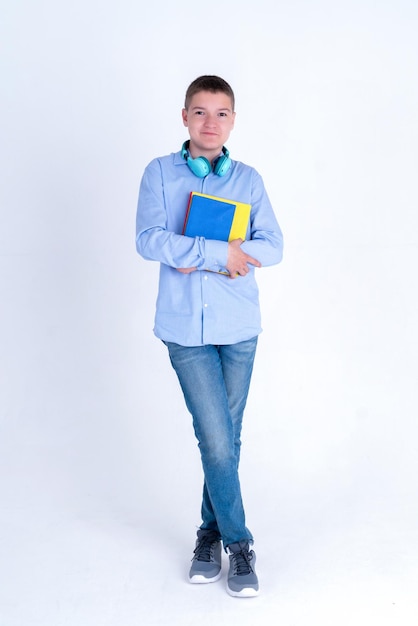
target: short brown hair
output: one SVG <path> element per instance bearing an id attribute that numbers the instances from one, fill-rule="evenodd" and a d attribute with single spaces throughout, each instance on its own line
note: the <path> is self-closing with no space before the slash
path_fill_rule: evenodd
<path id="1" fill-rule="evenodd" d="M 204 75 L 195 79 L 189 86 L 186 92 L 184 108 L 188 109 L 192 97 L 197 93 L 201 91 L 208 91 L 213 93 L 222 92 L 231 98 L 232 111 L 234 111 L 235 105 L 235 98 L 234 93 L 230 85 L 223 79 L 217 76 L 211 75 Z"/>

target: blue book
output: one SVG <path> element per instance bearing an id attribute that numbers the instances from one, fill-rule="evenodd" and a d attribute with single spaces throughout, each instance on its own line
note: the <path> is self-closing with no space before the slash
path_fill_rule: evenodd
<path id="1" fill-rule="evenodd" d="M 251 204 L 239 202 L 202 193 L 191 191 L 188 204 L 184 223 L 183 234 L 190 237 L 203 237 L 207 239 L 226 241 L 237 239 L 245 240 L 249 222 L 251 208 Z"/>

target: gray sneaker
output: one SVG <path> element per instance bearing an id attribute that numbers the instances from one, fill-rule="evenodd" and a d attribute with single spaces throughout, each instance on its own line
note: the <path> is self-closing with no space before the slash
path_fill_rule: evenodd
<path id="1" fill-rule="evenodd" d="M 227 591 L 231 596 L 240 597 L 253 597 L 258 595 L 259 589 L 258 579 L 254 569 L 256 558 L 254 551 L 249 549 L 249 543 L 246 541 L 241 541 L 237 543 L 231 544 L 226 548 L 229 555 L 230 564 L 227 583 Z"/>
<path id="2" fill-rule="evenodd" d="M 215 531 L 202 529 L 198 531 L 196 545 L 189 574 L 189 581 L 192 583 L 207 583 L 216 582 L 221 576 L 222 548 L 219 534 Z"/>

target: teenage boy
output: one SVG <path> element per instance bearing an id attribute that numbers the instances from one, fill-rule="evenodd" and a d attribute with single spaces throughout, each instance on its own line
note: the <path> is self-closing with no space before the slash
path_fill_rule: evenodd
<path id="1" fill-rule="evenodd" d="M 250 383 L 258 336 L 261 332 L 258 293 L 254 269 L 279 263 L 282 258 L 282 234 L 260 176 L 252 167 L 231 159 L 225 146 L 235 122 L 235 102 L 233 90 L 225 80 L 217 76 L 203 75 L 194 80 L 187 89 L 181 117 L 190 137 L 177 152 L 152 160 L 145 169 L 140 185 L 136 225 L 136 248 L 143 258 L 160 262 L 160 273 L 154 333 L 167 347 L 170 360 L 179 380 L 187 408 L 192 415 L 194 431 L 199 445 L 204 476 L 203 497 L 201 508 L 202 523 L 199 529 L 188 580 L 193 583 L 212 583 L 221 577 L 222 544 L 229 557 L 227 592 L 233 596 L 248 597 L 257 595 L 259 591 L 252 534 L 246 525 L 238 471 L 242 420 Z M 237 239 L 229 242 L 182 235 L 189 195 L 193 191 L 251 204 L 250 222 L 245 240 Z"/>

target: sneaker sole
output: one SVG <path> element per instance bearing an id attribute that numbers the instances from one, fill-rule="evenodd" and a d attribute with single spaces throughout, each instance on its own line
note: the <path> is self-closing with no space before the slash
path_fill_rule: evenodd
<path id="1" fill-rule="evenodd" d="M 208 578 L 202 575 L 195 575 L 191 577 L 189 577 L 189 582 L 193 584 L 205 584 L 212 583 L 217 581 L 221 578 L 222 572 L 218 572 L 220 573 L 215 576 L 210 578 Z"/>
<path id="2" fill-rule="evenodd" d="M 259 594 L 259 590 L 249 587 L 241 589 L 240 591 L 236 591 L 231 589 L 227 586 L 227 592 L 230 596 L 235 597 L 240 597 L 244 598 L 257 597 Z"/>

